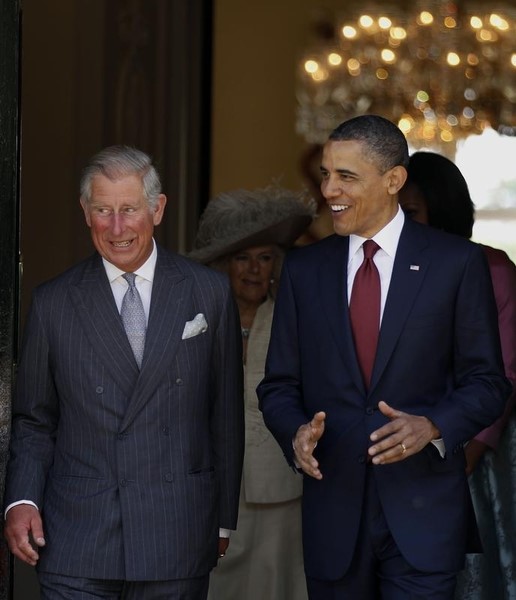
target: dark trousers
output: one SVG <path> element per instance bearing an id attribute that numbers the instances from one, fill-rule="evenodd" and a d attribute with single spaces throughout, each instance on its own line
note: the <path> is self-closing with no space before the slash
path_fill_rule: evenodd
<path id="1" fill-rule="evenodd" d="M 207 596 L 209 576 L 198 578 L 179 580 L 140 582 L 128 582 L 117 580 L 107 580 L 71 577 L 42 572 L 38 574 L 40 584 L 41 600 L 175 600 L 205 600 Z"/>
<path id="2" fill-rule="evenodd" d="M 371 465 L 366 479 L 365 504 L 355 553 L 349 570 L 340 581 L 324 581 L 307 577 L 307 585 L 310 600 L 453 600 L 457 573 L 429 573 L 418 571 L 403 558 L 389 530 L 377 493 L 373 469 Z"/>

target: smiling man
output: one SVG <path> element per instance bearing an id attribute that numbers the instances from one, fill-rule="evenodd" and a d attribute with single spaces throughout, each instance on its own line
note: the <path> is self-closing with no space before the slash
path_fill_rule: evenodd
<path id="1" fill-rule="evenodd" d="M 482 252 L 476 244 L 406 220 L 398 204 L 398 193 L 407 177 L 408 147 L 402 132 L 392 123 L 380 116 L 366 115 L 344 122 L 332 132 L 323 152 L 321 190 L 331 213 L 336 234 L 290 254 L 285 260 L 277 298 L 264 380 L 257 389 L 265 421 L 289 461 L 303 472 L 303 534 L 305 567 L 310 600 L 453 600 L 457 572 L 462 568 L 466 551 L 475 550 L 475 522 L 466 478 L 463 445 L 502 413 L 510 388 L 503 374 L 496 312 L 489 272 Z"/>
<path id="2" fill-rule="evenodd" d="M 242 350 L 238 313 L 226 278 L 214 271 L 159 247 L 153 239 L 154 227 L 161 223 L 166 203 L 157 172 L 146 154 L 131 147 L 113 146 L 94 156 L 82 175 L 80 200 L 96 251 L 95 255 L 35 290 L 25 333 L 14 406 L 11 448 L 6 489 L 6 537 L 13 555 L 38 569 L 42 600 L 79 599 L 202 600 L 206 597 L 209 573 L 228 546 L 227 529 L 235 529 L 243 454 Z"/>

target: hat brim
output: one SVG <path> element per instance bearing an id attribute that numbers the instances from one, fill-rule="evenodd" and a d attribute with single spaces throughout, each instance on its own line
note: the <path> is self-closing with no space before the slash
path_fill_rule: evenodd
<path id="1" fill-rule="evenodd" d="M 291 216 L 268 227 L 222 246 L 220 244 L 209 245 L 202 248 L 196 249 L 189 253 L 189 257 L 205 264 L 208 264 L 222 257 L 233 254 L 243 249 L 257 246 L 270 245 L 277 245 L 285 249 L 293 245 L 296 240 L 300 237 L 310 224 L 312 220 L 311 215 L 298 215 L 294 217 Z"/>

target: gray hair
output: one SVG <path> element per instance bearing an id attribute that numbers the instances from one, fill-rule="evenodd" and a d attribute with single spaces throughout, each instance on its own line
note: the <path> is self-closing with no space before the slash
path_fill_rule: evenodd
<path id="1" fill-rule="evenodd" d="M 405 137 L 399 128 L 389 120 L 377 115 L 362 115 L 345 121 L 333 130 L 329 137 L 329 141 L 349 141 L 354 140 L 364 143 L 364 155 L 372 160 L 383 173 L 396 166 L 408 167 L 409 159 L 408 145 Z"/>
<path id="2" fill-rule="evenodd" d="M 149 156 L 145 153 L 133 147 L 122 145 L 113 145 L 102 150 L 91 158 L 89 164 L 83 169 L 80 185 L 81 200 L 89 203 L 91 199 L 91 187 L 93 178 L 99 175 L 103 175 L 113 182 L 127 176 L 134 175 L 141 177 L 144 194 L 147 200 L 150 209 L 154 209 L 157 205 L 159 196 L 161 192 L 161 184 L 159 176 Z"/>

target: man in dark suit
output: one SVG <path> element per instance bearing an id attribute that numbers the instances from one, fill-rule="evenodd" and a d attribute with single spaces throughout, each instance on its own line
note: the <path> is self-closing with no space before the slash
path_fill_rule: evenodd
<path id="1" fill-rule="evenodd" d="M 114 146 L 99 152 L 84 171 L 81 183 L 81 202 L 97 254 L 36 289 L 26 327 L 15 401 L 10 459 L 6 489 L 6 535 L 11 551 L 21 560 L 37 567 L 43 599 L 108 598 L 201 600 L 206 597 L 209 573 L 228 545 L 226 530 L 235 529 L 243 454 L 243 421 L 241 343 L 238 315 L 227 280 L 216 272 L 155 245 L 152 229 L 161 222 L 166 202 L 158 176 L 147 155 L 131 147 Z"/>
<path id="2" fill-rule="evenodd" d="M 334 130 L 323 151 L 321 189 L 331 211 L 336 235 L 292 252 L 285 261 L 275 311 L 265 376 L 258 389 L 264 418 L 289 461 L 304 472 L 303 521 L 305 568 L 311 600 L 356 600 L 453 599 L 456 575 L 474 538 L 475 526 L 466 478 L 463 445 L 501 414 L 509 388 L 503 374 L 492 288 L 484 256 L 478 245 L 406 220 L 398 204 L 398 193 L 406 178 L 408 150 L 404 136 L 394 124 L 378 116 L 368 115 L 346 121 Z"/>

